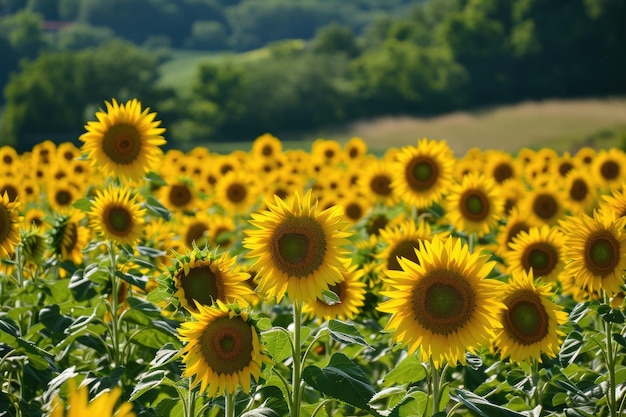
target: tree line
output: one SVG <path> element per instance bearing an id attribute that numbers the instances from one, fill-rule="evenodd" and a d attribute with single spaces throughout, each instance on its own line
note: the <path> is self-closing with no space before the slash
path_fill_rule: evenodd
<path id="1" fill-rule="evenodd" d="M 30 52 L 8 82 L 3 95 L 6 102 L 1 134 L 4 141 L 25 143 L 43 133 L 63 132 L 73 134 L 106 98 L 137 97 L 160 113 L 174 143 L 250 139 L 262 133 L 309 129 L 360 118 L 394 114 L 430 115 L 453 110 L 532 99 L 623 94 L 626 90 L 623 69 L 626 65 L 626 3 L 620 0 L 452 0 L 418 2 L 401 17 L 385 13 L 360 26 L 354 21 L 311 18 L 296 25 L 307 31 L 296 34 L 273 20 L 282 15 L 254 9 L 267 2 L 190 0 L 180 3 L 205 7 L 210 3 L 240 17 L 241 25 L 253 14 L 259 27 L 238 31 L 230 26 L 224 39 L 227 43 L 239 36 L 258 36 L 256 40 L 245 45 L 267 45 L 268 57 L 252 60 L 225 60 L 200 66 L 188 90 L 174 90 L 157 84 L 159 64 L 168 58 L 169 47 L 185 40 L 168 35 L 168 43 L 148 45 L 146 34 L 118 36 L 118 28 L 111 29 L 115 35 L 80 36 L 80 30 L 91 31 L 94 27 L 74 27 L 79 34 L 65 33 L 65 44 L 75 46 L 41 52 L 46 38 L 37 31 L 39 15 L 25 9 L 0 23 L 0 51 L 17 49 Z M 316 4 L 330 13 L 331 1 L 284 2 L 276 0 L 266 4 Z M 72 0 L 29 0 L 29 4 L 72 3 Z M 367 0 L 346 3 L 366 13 Z M 290 38 L 305 38 L 303 45 L 280 40 Z M 214 40 L 214 35 L 203 35 L 201 39 Z M 103 2 L 90 0 L 91 8 Z"/>

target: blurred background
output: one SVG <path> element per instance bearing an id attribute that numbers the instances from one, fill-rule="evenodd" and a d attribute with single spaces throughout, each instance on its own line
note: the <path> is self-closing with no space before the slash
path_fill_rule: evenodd
<path id="1" fill-rule="evenodd" d="M 136 98 L 157 113 L 167 131 L 168 147 L 186 150 L 201 145 L 217 152 L 249 148 L 250 142 L 263 133 L 273 133 L 289 147 L 306 147 L 317 138 L 345 140 L 358 135 L 375 151 L 411 143 L 422 137 L 447 140 L 459 155 L 474 146 L 512 151 L 525 146 L 567 150 L 582 146 L 623 146 L 626 138 L 626 0 L 109 0 L 0 0 L 0 145 L 11 145 L 23 153 L 42 140 L 77 143 L 84 125 L 107 100 Z"/>

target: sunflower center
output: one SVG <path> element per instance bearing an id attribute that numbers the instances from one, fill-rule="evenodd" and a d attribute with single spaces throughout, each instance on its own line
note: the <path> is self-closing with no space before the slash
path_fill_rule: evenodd
<path id="1" fill-rule="evenodd" d="M 136 127 L 132 125 L 124 123 L 120 123 L 109 128 L 104 136 L 102 145 L 104 153 L 115 163 L 125 165 L 133 163 L 138 157 L 141 151 L 141 137 Z"/>
<path id="2" fill-rule="evenodd" d="M 239 203 L 245 199 L 247 194 L 246 187 L 242 184 L 238 183 L 234 183 L 229 185 L 226 191 L 226 196 L 228 200 L 234 203 Z"/>
<path id="3" fill-rule="evenodd" d="M 350 147 L 348 154 L 350 159 L 355 159 L 358 155 L 359 157 L 359 152 L 357 148 L 352 147 L 351 149 Z"/>
<path id="4" fill-rule="evenodd" d="M 175 184 L 170 187 L 168 195 L 170 203 L 177 207 L 182 207 L 190 203 L 191 199 L 192 199 L 192 195 L 189 189 L 186 185 L 182 184 Z"/>
<path id="5" fill-rule="evenodd" d="M 272 146 L 268 145 L 264 145 L 261 150 L 262 155 L 266 156 L 270 156 L 273 154 L 273 150 Z"/>
<path id="6" fill-rule="evenodd" d="M 225 375 L 234 374 L 245 370 L 247 366 L 251 363 L 254 349 L 252 334 L 252 327 L 240 317 L 238 316 L 232 318 L 228 317 L 220 317 L 208 324 L 200 339 L 200 351 L 205 362 L 211 370 L 219 375 Z"/>
<path id="7" fill-rule="evenodd" d="M 284 220 L 276 229 L 271 240 L 271 247 L 272 257 L 279 270 L 291 277 L 303 278 L 314 272 L 323 264 L 327 246 L 326 236 L 323 228 L 315 219 L 307 217 L 292 217 Z"/>
<path id="8" fill-rule="evenodd" d="M 369 235 L 380 235 L 380 230 L 385 228 L 389 221 L 386 216 L 382 215 L 377 215 L 372 218 L 368 223 L 366 230 Z"/>
<path id="9" fill-rule="evenodd" d="M 577 201 L 583 201 L 587 196 L 589 192 L 589 188 L 587 184 L 584 180 L 580 179 L 576 179 L 572 184 L 569 190 L 569 195 L 572 200 Z"/>
<path id="10" fill-rule="evenodd" d="M 344 293 L 343 288 L 343 283 L 346 281 L 342 281 L 342 282 L 333 285 L 329 285 L 329 290 L 336 294 L 340 301 L 341 300 Z"/>
<path id="11" fill-rule="evenodd" d="M 133 225 L 132 216 L 130 212 L 124 207 L 111 207 L 106 214 L 106 221 L 107 227 L 109 231 L 117 235 L 123 236 L 127 234 Z"/>
<path id="12" fill-rule="evenodd" d="M 600 170 L 602 177 L 607 180 L 613 180 L 619 175 L 620 169 L 619 165 L 614 161 L 610 160 L 603 163 Z"/>
<path id="13" fill-rule="evenodd" d="M 198 247 L 204 246 L 206 240 L 205 233 L 208 229 L 206 224 L 201 222 L 197 222 L 189 226 L 186 234 L 185 241 L 188 247 L 192 247 L 192 242 L 196 241 L 195 242 Z"/>
<path id="14" fill-rule="evenodd" d="M 224 227 L 220 227 L 215 230 L 214 234 L 214 238 L 217 244 L 221 245 L 222 246 L 229 246 L 231 242 L 230 236 L 225 232 L 231 232 L 231 229 Z"/>
<path id="15" fill-rule="evenodd" d="M 72 196 L 70 192 L 66 190 L 60 190 L 55 193 L 54 199 L 55 197 L 55 202 L 60 206 L 65 206 L 71 203 L 72 201 Z"/>
<path id="16" fill-rule="evenodd" d="M 70 252 L 74 249 L 78 241 L 78 228 L 76 224 L 72 222 L 73 223 L 68 223 L 64 229 L 62 241 L 62 249 L 65 249 L 65 251 Z"/>
<path id="17" fill-rule="evenodd" d="M 464 217 L 473 221 L 482 221 L 489 213 L 490 204 L 485 194 L 478 190 L 467 190 L 461 198 L 461 211 Z"/>
<path id="18" fill-rule="evenodd" d="M 350 219 L 355 221 L 360 219 L 363 215 L 363 210 L 360 204 L 356 203 L 349 203 L 345 208 L 345 215 Z"/>
<path id="19" fill-rule="evenodd" d="M 11 230 L 11 219 L 10 214 L 4 206 L 0 205 L 0 243 L 4 242 Z"/>
<path id="20" fill-rule="evenodd" d="M 550 245 L 543 243 L 537 243 L 539 244 L 532 245 L 527 248 L 523 256 L 522 263 L 524 270 L 529 271 L 531 267 L 536 277 L 548 275 L 555 267 L 557 263 L 558 255 L 555 249 Z"/>
<path id="21" fill-rule="evenodd" d="M 548 334 L 548 315 L 543 305 L 537 295 L 531 292 L 524 291 L 516 294 L 504 302 L 509 307 L 505 312 L 505 319 L 503 324 L 507 334 L 511 337 L 518 343 L 525 345 L 530 345 L 540 341 Z"/>
<path id="22" fill-rule="evenodd" d="M 416 240 L 404 240 L 406 241 L 399 242 L 391 251 L 388 258 L 387 264 L 387 268 L 391 270 L 400 270 L 402 269 L 398 261 L 397 257 L 403 257 L 408 259 L 418 264 L 420 263 L 414 249 L 419 246 L 419 242 Z"/>
<path id="23" fill-rule="evenodd" d="M 523 232 L 521 231 L 528 232 L 529 230 L 529 226 L 525 222 L 521 221 L 514 224 L 509 228 L 506 240 L 507 244 L 512 243 L 513 239 L 520 233 Z"/>
<path id="24" fill-rule="evenodd" d="M 407 165 L 405 173 L 406 178 L 411 188 L 416 191 L 423 191 L 428 189 L 437 181 L 438 175 L 438 167 L 432 159 L 420 156 L 415 158 Z"/>
<path id="25" fill-rule="evenodd" d="M 620 256 L 620 247 L 619 243 L 611 233 L 607 231 L 600 231 L 588 239 L 585 250 L 585 261 L 586 267 L 596 275 L 605 276 L 614 271 L 619 262 Z"/>
<path id="26" fill-rule="evenodd" d="M 371 179 L 370 184 L 370 188 L 375 194 L 379 195 L 388 196 L 392 191 L 390 184 L 392 183 L 389 177 L 382 175 L 376 175 Z"/>
<path id="27" fill-rule="evenodd" d="M 415 319 L 425 328 L 436 334 L 447 335 L 455 332 L 464 326 L 471 320 L 476 304 L 475 294 L 469 282 L 462 276 L 456 272 L 445 270 L 434 270 L 427 274 L 413 289 L 413 311 Z"/>
<path id="28" fill-rule="evenodd" d="M 10 202 L 14 202 L 18 195 L 18 191 L 14 186 L 10 185 L 6 185 L 1 191 L 0 189 L 0 195 L 2 195 L 6 192 Z"/>
<path id="29" fill-rule="evenodd" d="M 493 171 L 493 177 L 497 183 L 503 183 L 507 179 L 512 178 L 514 173 L 512 168 L 509 164 L 505 163 L 501 163 L 496 166 Z"/>
<path id="30" fill-rule="evenodd" d="M 555 198 L 555 197 L 549 194 L 539 194 L 535 199 L 532 207 L 535 214 L 539 217 L 544 220 L 548 220 L 554 217 L 558 210 L 558 203 Z"/>
<path id="31" fill-rule="evenodd" d="M 184 293 L 185 298 L 189 306 L 194 306 L 193 299 L 203 305 L 211 305 L 218 299 L 223 300 L 224 288 L 221 276 L 212 269 L 210 265 L 202 265 L 191 268 L 188 274 L 184 275 L 182 268 L 179 273 L 179 277 Z"/>

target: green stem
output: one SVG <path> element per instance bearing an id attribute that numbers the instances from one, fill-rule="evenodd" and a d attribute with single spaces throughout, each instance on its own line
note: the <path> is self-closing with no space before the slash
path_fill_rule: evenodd
<path id="1" fill-rule="evenodd" d="M 300 417 L 301 389 L 301 370 L 302 366 L 301 349 L 301 326 L 302 322 L 301 305 L 300 301 L 295 301 L 293 305 L 294 323 L 294 351 L 292 375 L 292 404 L 291 417 Z"/>
<path id="2" fill-rule="evenodd" d="M 116 366 L 120 365 L 119 337 L 118 318 L 117 314 L 119 301 L 118 298 L 118 289 L 119 287 L 118 278 L 116 274 L 117 270 L 116 259 L 114 251 L 114 244 L 109 240 L 107 243 L 107 247 L 110 259 L 111 285 L 112 289 L 111 318 L 111 323 L 112 341 L 114 356 L 113 361 Z"/>
<path id="3" fill-rule="evenodd" d="M 605 321 L 601 319 L 602 321 L 605 332 L 606 350 L 606 364 L 609 375 L 609 386 L 606 394 L 607 398 L 607 404 L 609 408 L 609 417 L 618 417 L 617 410 L 616 388 L 615 359 L 613 349 L 612 331 L 613 323 Z M 609 301 L 608 296 L 605 291 L 604 296 L 604 300 L 607 305 L 609 305 Z"/>
<path id="4" fill-rule="evenodd" d="M 476 239 L 476 234 L 472 232 L 468 236 L 468 247 L 469 253 L 473 253 Z"/>
<path id="5" fill-rule="evenodd" d="M 235 417 L 235 394 L 233 393 L 227 393 L 225 396 L 225 417 Z"/>
<path id="6" fill-rule="evenodd" d="M 188 399 L 187 397 L 188 405 L 188 416 L 191 417 L 195 417 L 195 413 L 196 391 L 192 388 L 192 382 L 191 378 L 188 378 Z"/>
<path id="7" fill-rule="evenodd" d="M 439 412 L 439 402 L 440 378 L 439 371 L 435 365 L 431 355 L 430 359 L 431 375 L 432 395 L 433 399 L 432 406 L 432 414 L 433 416 Z"/>
<path id="8" fill-rule="evenodd" d="M 531 363 L 531 380 L 533 384 L 534 388 L 531 401 L 531 407 L 533 408 L 539 405 L 540 400 L 539 383 L 540 379 L 538 369 L 538 361 L 534 358 L 532 358 Z"/>

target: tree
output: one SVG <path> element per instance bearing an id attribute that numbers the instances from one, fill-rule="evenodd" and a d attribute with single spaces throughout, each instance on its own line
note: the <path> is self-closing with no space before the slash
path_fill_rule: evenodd
<path id="1" fill-rule="evenodd" d="M 344 54 L 348 57 L 353 58 L 359 54 L 359 49 L 356 42 L 356 39 L 350 28 L 334 23 L 330 24 L 330 25 L 323 27 L 317 31 L 312 41 L 312 51 L 316 53 L 331 54 L 335 54 L 340 53 Z"/>
<path id="2" fill-rule="evenodd" d="M 0 35 L 5 36 L 9 41 L 13 49 L 20 57 L 29 58 L 34 58 L 46 47 L 47 43 L 42 27 L 42 16 L 28 11 L 20 11 L 18 13 L 8 16 L 0 21 Z"/>
<path id="3" fill-rule="evenodd" d="M 61 50 L 76 51 L 87 48 L 93 47 L 97 47 L 113 39 L 114 35 L 113 31 L 107 27 L 95 27 L 87 24 L 79 23 L 75 23 L 58 33 L 57 44 Z"/>

